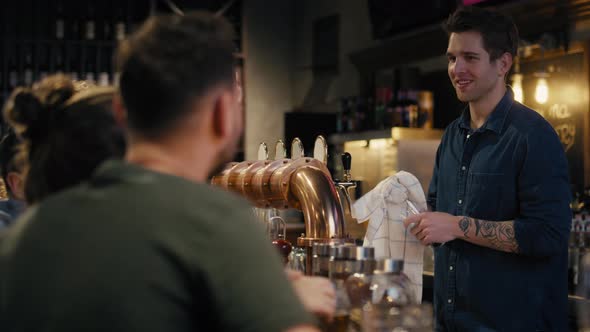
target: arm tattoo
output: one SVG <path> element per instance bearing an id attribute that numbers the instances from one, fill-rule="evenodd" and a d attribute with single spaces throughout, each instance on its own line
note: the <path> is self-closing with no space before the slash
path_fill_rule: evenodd
<path id="1" fill-rule="evenodd" d="M 474 220 L 475 228 L 476 226 L 475 235 L 478 236 L 479 236 L 481 225 L 481 223 L 479 219 L 472 219 Z"/>
<path id="2" fill-rule="evenodd" d="M 468 238 L 468 235 L 470 223 L 470 218 L 466 217 L 463 217 L 463 218 L 459 220 L 459 227 L 464 234 L 464 238 Z"/>
<path id="3" fill-rule="evenodd" d="M 485 241 L 482 242 L 491 248 L 503 251 L 516 253 L 519 251 L 518 244 L 515 237 L 514 225 L 513 221 L 501 221 L 499 222 L 482 220 L 473 218 L 464 217 L 464 218 L 460 220 L 459 225 L 461 229 L 465 234 L 465 238 L 468 238 L 467 234 L 472 222 L 475 226 L 475 237 Z M 464 220 L 467 220 L 467 226 L 464 226 Z M 477 239 L 474 243 L 478 243 Z"/>

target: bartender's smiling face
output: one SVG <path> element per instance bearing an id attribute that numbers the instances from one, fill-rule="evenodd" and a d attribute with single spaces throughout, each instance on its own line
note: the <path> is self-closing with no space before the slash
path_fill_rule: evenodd
<path id="1" fill-rule="evenodd" d="M 500 59 L 490 61 L 490 54 L 485 50 L 482 37 L 480 33 L 476 31 L 467 31 L 450 34 L 447 52 L 448 64 L 448 73 L 451 81 L 456 91 L 458 99 L 464 102 L 476 102 L 487 95 L 499 84 L 504 84 L 504 75 Z"/>

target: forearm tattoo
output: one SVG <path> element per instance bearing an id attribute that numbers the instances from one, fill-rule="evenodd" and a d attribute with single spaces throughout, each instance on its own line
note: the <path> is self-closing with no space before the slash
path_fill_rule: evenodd
<path id="1" fill-rule="evenodd" d="M 470 221 L 468 217 L 463 217 L 459 222 L 459 227 L 464 234 L 464 238 L 468 238 L 468 234 L 470 225 Z"/>
<path id="2" fill-rule="evenodd" d="M 469 238 L 470 230 L 474 227 L 473 241 L 471 242 L 482 244 L 495 249 L 508 252 L 518 252 L 518 244 L 515 237 L 514 224 L 512 221 L 506 221 L 500 222 L 488 221 L 467 217 L 463 217 L 459 222 L 458 226 L 463 233 L 465 239 Z M 479 242 L 478 239 L 484 240 Z"/>

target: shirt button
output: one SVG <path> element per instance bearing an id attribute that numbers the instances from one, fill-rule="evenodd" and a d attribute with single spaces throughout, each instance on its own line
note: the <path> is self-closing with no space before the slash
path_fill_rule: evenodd
<path id="1" fill-rule="evenodd" d="M 469 134 L 468 133 L 466 137 L 467 139 L 470 138 L 471 135 Z"/>
<path id="2" fill-rule="evenodd" d="M 466 169 L 466 166 L 462 166 L 461 169 L 463 171 L 467 170 Z"/>
<path id="3" fill-rule="evenodd" d="M 459 199 L 458 202 L 459 205 L 461 205 L 463 201 L 461 200 L 463 199 Z"/>
<path id="4" fill-rule="evenodd" d="M 453 266 L 449 266 L 449 270 L 452 271 L 453 271 L 454 267 Z"/>
<path id="5" fill-rule="evenodd" d="M 449 298 L 447 301 L 449 304 L 452 303 L 452 299 Z"/>

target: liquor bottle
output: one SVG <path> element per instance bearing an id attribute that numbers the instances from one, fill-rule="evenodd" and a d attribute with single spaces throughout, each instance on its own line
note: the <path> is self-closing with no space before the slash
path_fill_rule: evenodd
<path id="1" fill-rule="evenodd" d="M 374 111 L 375 115 L 374 116 L 374 129 L 385 129 L 384 119 L 385 121 L 385 88 L 376 88 L 376 101 Z"/>
<path id="2" fill-rule="evenodd" d="M 48 45 L 39 45 L 38 48 L 37 58 L 38 60 L 38 75 L 37 79 L 41 80 L 48 76 L 50 69 L 50 59 L 49 55 L 50 53 L 50 49 Z"/>
<path id="3" fill-rule="evenodd" d="M 82 34 L 84 31 L 84 27 L 80 26 L 86 21 L 80 17 L 81 9 L 81 4 L 77 2 L 68 3 L 66 22 L 66 39 L 77 40 L 83 39 L 84 36 Z"/>
<path id="4" fill-rule="evenodd" d="M 114 32 L 115 40 L 120 41 L 124 39 L 126 35 L 126 31 L 127 29 L 125 21 L 126 21 L 125 16 L 125 12 L 123 7 L 126 3 L 118 3 L 116 9 L 115 21 L 114 28 Z"/>
<path id="5" fill-rule="evenodd" d="M 8 61 L 8 89 L 11 90 L 15 88 L 20 84 L 19 79 L 19 73 L 16 53 L 14 50 L 10 53 Z"/>
<path id="6" fill-rule="evenodd" d="M 23 48 L 24 55 L 23 74 L 23 84 L 26 86 L 31 86 L 33 82 L 33 57 L 32 46 L 26 44 Z"/>
<path id="7" fill-rule="evenodd" d="M 56 14 L 54 24 L 54 34 L 55 38 L 59 40 L 63 40 L 65 37 L 65 18 L 63 2 L 59 0 L 56 4 Z"/>
<path id="8" fill-rule="evenodd" d="M 356 132 L 357 130 L 357 121 L 356 114 L 357 102 L 357 98 L 353 96 L 348 98 L 348 103 L 347 112 L 348 110 L 347 118 L 347 122 L 346 131 L 351 132 Z"/>
<path id="9" fill-rule="evenodd" d="M 65 71 L 65 52 L 62 46 L 60 45 L 56 45 L 58 46 L 53 47 L 52 51 L 50 72 L 60 73 L 64 73 Z"/>
<path id="10" fill-rule="evenodd" d="M 94 40 L 96 37 L 96 23 L 95 10 L 94 6 L 92 2 L 88 2 L 86 9 L 87 9 L 86 16 L 84 24 L 84 39 L 89 40 Z"/>
<path id="11" fill-rule="evenodd" d="M 71 45 L 67 50 L 68 64 L 67 62 L 68 67 L 67 69 L 70 76 L 72 80 L 79 80 L 80 78 L 80 57 L 79 50 L 77 46 L 78 45 Z"/>
<path id="12" fill-rule="evenodd" d="M 419 118 L 419 126 L 430 130 L 433 126 L 433 111 L 434 107 L 433 96 L 433 91 L 424 90 L 419 92 L 418 97 L 419 113 L 420 111 Z"/>
<path id="13" fill-rule="evenodd" d="M 346 131 L 347 123 L 347 116 L 348 110 L 347 112 L 348 103 L 346 98 L 341 98 L 340 101 L 337 117 L 336 130 L 338 133 L 342 133 Z"/>
<path id="14" fill-rule="evenodd" d="M 84 65 L 82 79 L 86 81 L 87 83 L 92 84 L 96 83 L 96 61 L 97 53 L 96 55 L 97 50 L 93 47 L 89 47 L 83 51 L 85 51 L 84 58 Z"/>
<path id="15" fill-rule="evenodd" d="M 364 124 L 363 126 L 364 130 L 371 130 L 375 129 L 374 124 L 375 124 L 375 120 L 374 118 L 375 114 L 374 109 L 375 111 L 375 103 L 373 98 L 368 96 L 365 111 L 365 119 Z"/>
<path id="16" fill-rule="evenodd" d="M 365 130 L 366 110 L 367 104 L 366 99 L 360 96 L 356 98 L 355 113 L 355 131 L 361 131 Z"/>
<path id="17" fill-rule="evenodd" d="M 103 47 L 98 55 L 98 63 L 97 67 L 98 75 L 98 80 L 97 84 L 100 86 L 106 86 L 110 84 L 111 74 L 110 76 L 112 66 L 111 61 L 112 63 L 112 52 L 110 47 Z"/>
<path id="18" fill-rule="evenodd" d="M 114 28 L 111 15 L 112 9 L 109 7 L 110 3 L 105 1 L 104 3 L 98 4 L 97 11 L 97 17 L 96 21 L 97 27 L 97 39 L 108 41 L 113 39 L 113 34 Z"/>
<path id="19" fill-rule="evenodd" d="M 408 127 L 414 128 L 418 128 L 419 111 L 418 106 L 418 92 L 415 90 L 407 90 L 407 103 L 406 107 L 407 111 L 406 113 L 408 118 L 407 123 Z"/>
<path id="20" fill-rule="evenodd" d="M 96 78 L 94 62 L 92 59 L 87 58 L 86 61 L 85 65 L 83 78 L 87 83 L 91 84 L 95 84 L 96 82 Z"/>

